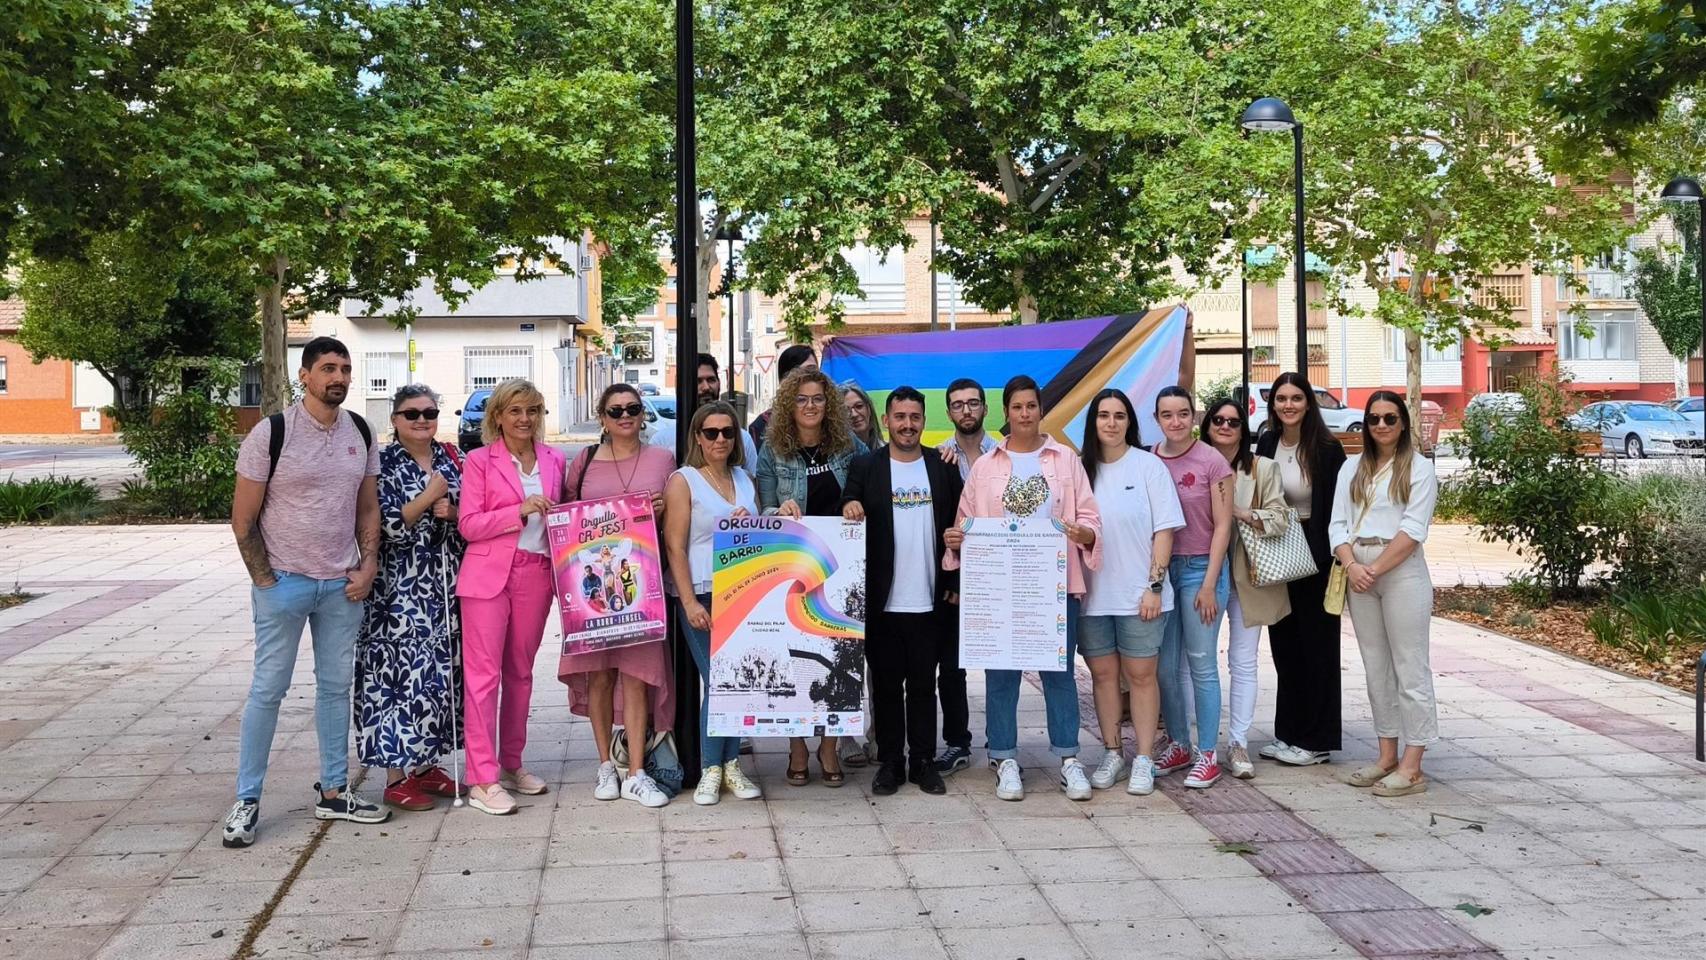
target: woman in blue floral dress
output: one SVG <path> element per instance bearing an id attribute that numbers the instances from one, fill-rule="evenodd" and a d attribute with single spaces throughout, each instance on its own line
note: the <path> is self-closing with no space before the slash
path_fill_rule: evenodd
<path id="1" fill-rule="evenodd" d="M 439 413 L 437 398 L 424 384 L 400 387 L 393 399 L 394 442 L 381 451 L 378 486 L 382 523 L 379 573 L 368 601 L 358 643 L 356 667 L 356 718 L 360 761 L 366 766 L 387 768 L 386 804 L 404 810 L 432 809 L 434 796 L 454 797 L 460 786 L 437 764 L 461 745 L 461 623 L 454 585 L 465 546 L 456 527 L 461 467 L 458 451 L 434 440 Z"/>

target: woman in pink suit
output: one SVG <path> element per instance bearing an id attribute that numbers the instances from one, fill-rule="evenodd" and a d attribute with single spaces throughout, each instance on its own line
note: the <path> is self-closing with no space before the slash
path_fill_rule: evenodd
<path id="1" fill-rule="evenodd" d="M 548 786 L 522 766 L 534 663 L 554 594 L 544 513 L 562 498 L 565 457 L 537 439 L 545 415 L 543 395 L 528 381 L 513 378 L 498 385 L 488 402 L 481 431 L 486 445 L 466 455 L 459 529 L 468 546 L 456 589 L 462 608 L 465 688 L 465 731 L 470 805 L 491 815 L 513 814 L 517 805 L 508 790 L 528 795 L 544 794 Z"/>

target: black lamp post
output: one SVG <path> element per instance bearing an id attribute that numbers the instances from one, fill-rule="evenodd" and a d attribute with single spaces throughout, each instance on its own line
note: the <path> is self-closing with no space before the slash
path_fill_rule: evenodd
<path id="1" fill-rule="evenodd" d="M 697 247 L 701 226 L 696 179 L 696 141 L 694 87 L 694 26 L 695 4 L 687 0 L 676 0 L 676 105 L 675 150 L 678 204 L 675 245 L 677 288 L 676 394 L 677 398 L 677 461 L 683 463 L 690 439 L 688 433 L 696 402 L 697 351 Z M 689 787 L 696 783 L 700 769 L 698 745 L 700 680 L 682 630 L 673 631 L 672 649 L 676 691 L 675 728 L 678 754 Z"/>
<path id="2" fill-rule="evenodd" d="M 728 395 L 732 402 L 738 394 L 735 379 L 735 362 L 737 329 L 736 325 L 734 284 L 736 277 L 736 270 L 734 246 L 735 241 L 744 239 L 739 225 L 725 225 L 716 232 L 716 239 L 725 241 L 727 253 L 723 278 L 723 287 L 727 298 L 728 344 Z"/>
<path id="3" fill-rule="evenodd" d="M 1308 323 L 1307 309 L 1305 241 L 1304 237 L 1303 128 L 1287 104 L 1278 98 L 1264 97 L 1253 102 L 1243 113 L 1239 125 L 1247 131 L 1260 132 L 1292 131 L 1294 146 L 1294 222 L 1296 301 L 1297 370 L 1306 375 L 1308 367 L 1307 336 Z"/>
<path id="4" fill-rule="evenodd" d="M 1703 197 L 1702 185 L 1692 177 L 1680 176 L 1668 182 L 1661 192 L 1661 199 L 1670 203 L 1702 205 Z M 1706 714 L 1701 713 L 1701 704 L 1706 701 L 1706 652 L 1703 653 L 1696 670 L 1697 715 L 1696 720 L 1696 759 L 1706 763 Z M 1702 356 L 1706 357 L 1706 208 L 1702 206 L 1697 244 L 1697 269 L 1701 286 L 1702 310 Z M 1703 439 L 1706 439 L 1706 410 L 1703 410 Z M 1706 370 L 1706 358 L 1702 368 Z"/>

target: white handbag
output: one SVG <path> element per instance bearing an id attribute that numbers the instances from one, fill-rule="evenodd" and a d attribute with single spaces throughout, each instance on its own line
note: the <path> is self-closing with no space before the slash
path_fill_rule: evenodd
<path id="1" fill-rule="evenodd" d="M 1250 578 L 1254 585 L 1263 586 L 1294 581 L 1315 575 L 1318 571 L 1303 529 L 1293 508 L 1286 506 L 1277 511 L 1286 521 L 1285 530 L 1278 536 L 1263 536 L 1247 523 L 1237 523 L 1237 532 L 1247 555 Z M 1256 492 L 1253 487 L 1251 506 L 1252 511 L 1256 508 Z"/>

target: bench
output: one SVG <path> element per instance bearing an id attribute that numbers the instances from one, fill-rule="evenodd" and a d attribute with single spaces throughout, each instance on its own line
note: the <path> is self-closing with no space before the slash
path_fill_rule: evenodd
<path id="1" fill-rule="evenodd" d="M 1577 454 L 1584 457 L 1592 457 L 1598 459 L 1604 459 L 1607 452 L 1605 448 L 1602 435 L 1596 431 L 1575 431 Z"/>
<path id="2" fill-rule="evenodd" d="M 1335 432 L 1334 436 L 1342 445 L 1347 456 L 1362 453 L 1364 446 L 1364 433 L 1359 432 Z"/>

